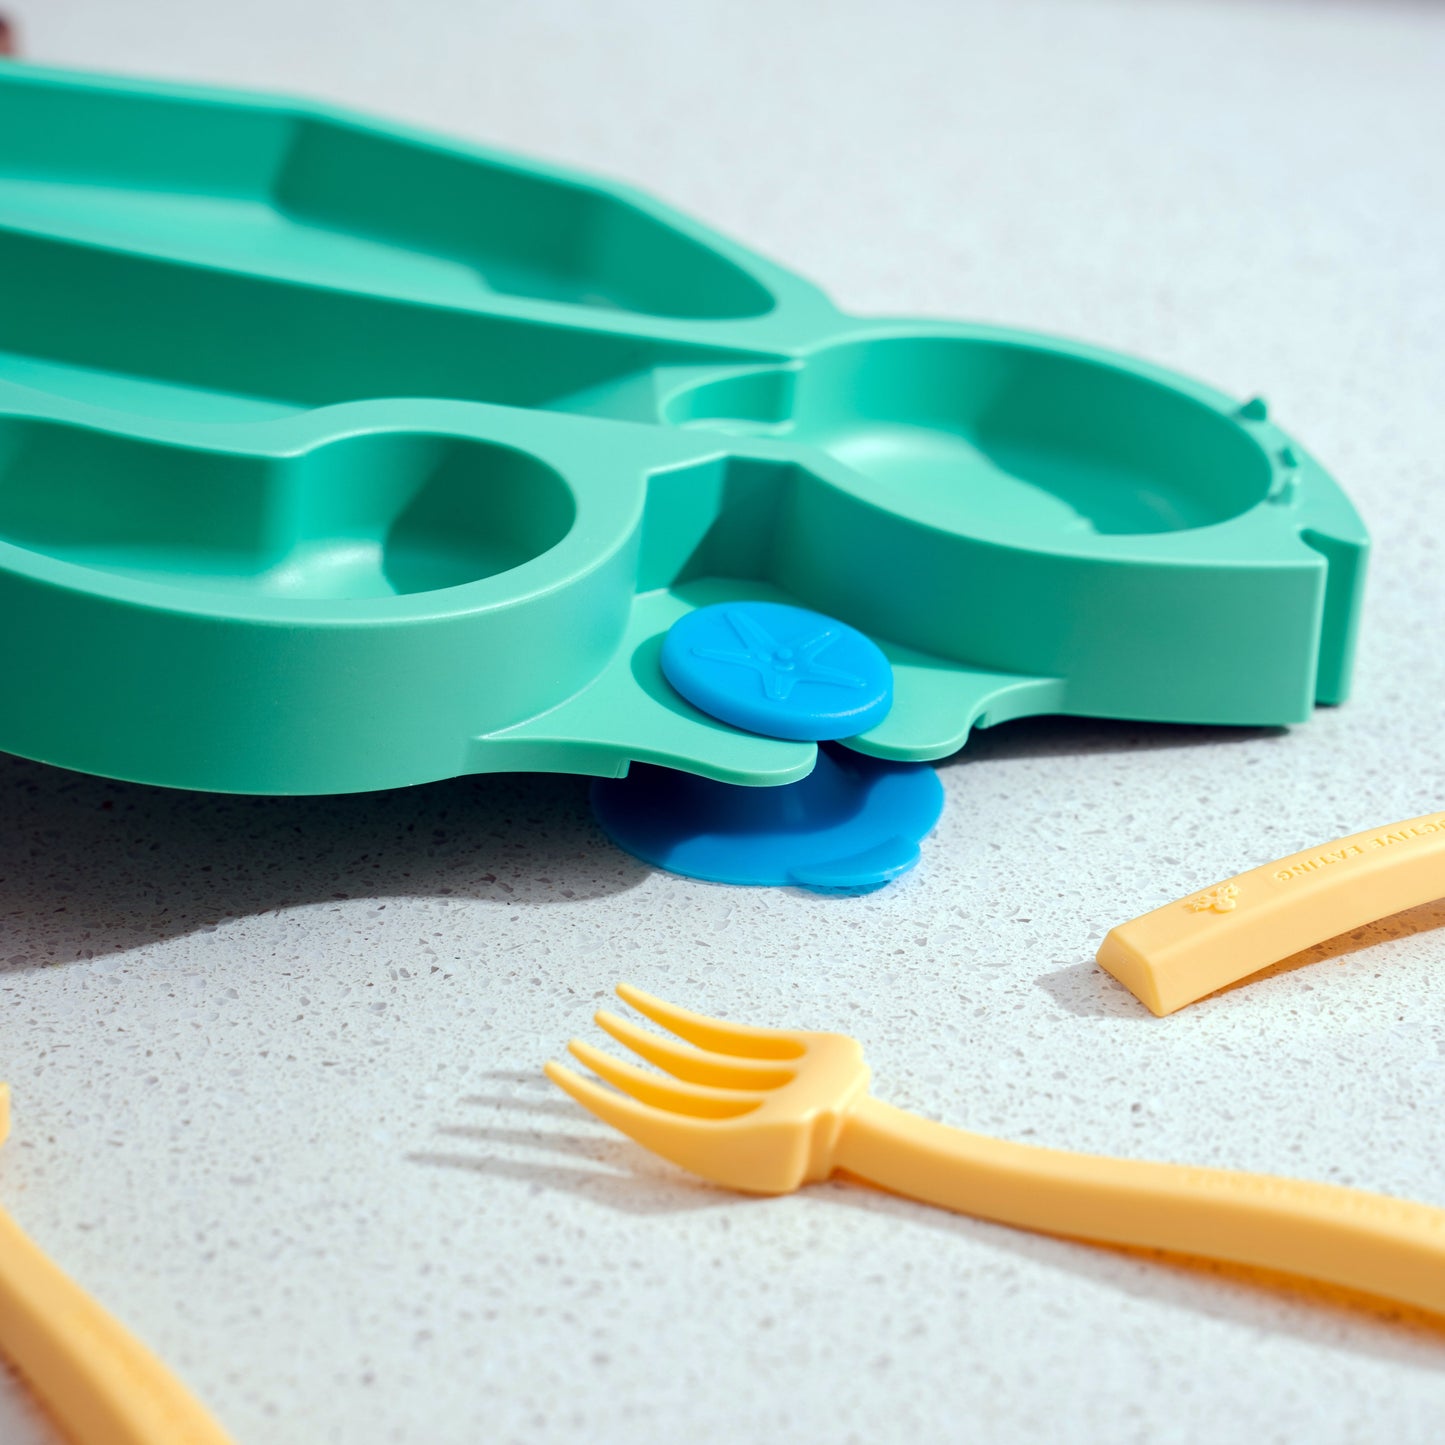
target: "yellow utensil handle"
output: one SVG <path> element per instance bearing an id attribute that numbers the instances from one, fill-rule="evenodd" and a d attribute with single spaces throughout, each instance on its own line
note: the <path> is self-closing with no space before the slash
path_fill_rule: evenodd
<path id="1" fill-rule="evenodd" d="M 1001 1141 L 922 1119 L 868 1097 L 847 1114 L 834 1158 L 835 1167 L 896 1193 L 951 1210 L 1035 1231 L 1112 1244 L 1156 1248 L 1293 1273 L 1445 1313 L 1445 1210 L 1340 1187 L 1254 1174 L 1100 1157 Z"/>
<path id="2" fill-rule="evenodd" d="M 228 1437 L 184 1385 L 143 1345 L 50 1261 L 8 1215 L 0 1210 L 0 1350 L 30 1384 L 75 1445 L 231 1445 Z"/>
<path id="3" fill-rule="evenodd" d="M 1445 896 L 1445 813 L 1436 813 L 1343 838 L 1260 867 L 1114 928 L 1098 950 L 1097 961 L 1156 1014 L 1165 1015 L 1309 946 L 1400 911 Z"/>

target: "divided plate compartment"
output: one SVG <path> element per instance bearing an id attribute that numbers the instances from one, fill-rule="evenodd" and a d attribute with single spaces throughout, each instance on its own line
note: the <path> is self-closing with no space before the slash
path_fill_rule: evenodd
<path id="1" fill-rule="evenodd" d="M 973 728 L 1040 711 L 1194 723 L 1287 725 L 1346 695 L 1367 543 L 1359 518 L 1331 478 L 1265 412 L 1143 363 L 1072 343 L 972 325 L 859 321 L 839 314 L 813 286 L 633 192 L 309 105 L 0 65 L 0 749 L 87 771 L 172 786 L 272 794 L 357 791 L 502 768 L 622 775 L 638 759 L 734 783 L 780 784 L 808 774 L 816 745 L 750 735 L 703 716 L 670 689 L 657 661 L 668 626 L 695 606 L 742 597 L 791 602 L 840 618 L 875 638 L 896 670 L 892 713 L 848 746 L 885 758 L 927 760 L 957 750 Z"/>

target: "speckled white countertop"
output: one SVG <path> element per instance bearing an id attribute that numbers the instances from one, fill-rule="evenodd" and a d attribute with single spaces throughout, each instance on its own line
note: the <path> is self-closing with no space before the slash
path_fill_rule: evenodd
<path id="1" fill-rule="evenodd" d="M 1142 354 L 1271 405 L 1356 497 L 1378 543 L 1354 701 L 1289 734 L 1030 721 L 981 736 L 943 769 L 950 805 L 915 874 L 857 901 L 709 887 L 653 873 L 613 851 L 590 822 L 581 779 L 518 775 L 335 800 L 241 800 L 116 785 L 0 757 L 0 1067 L 14 1085 L 15 1135 L 0 1154 L 0 1199 L 67 1269 L 158 1348 L 246 1445 L 837 1442 L 1439 1442 L 1445 1425 L 1445 1331 L 1419 1318 L 1240 1272 L 1208 1271 L 1026 1235 L 835 1184 L 769 1203 L 717 1193 L 652 1160 L 553 1093 L 537 1072 L 620 978 L 743 1020 L 847 1030 L 864 1040 L 883 1097 L 980 1130 L 1075 1148 L 1300 1174 L 1445 1203 L 1445 905 L 1428 906 L 1297 968 L 1157 1021 L 1091 965 L 1108 926 L 1198 885 L 1337 834 L 1438 808 L 1445 797 L 1445 401 L 1445 10 L 1377 4 L 687 4 L 312 0 L 11 0 L 35 59 L 311 93 L 631 180 L 792 265 L 856 311 L 971 317 L 1071 334 Z M 15 1381 L 0 1379 L 0 1440 L 17 1445 L 50 1440 Z"/>

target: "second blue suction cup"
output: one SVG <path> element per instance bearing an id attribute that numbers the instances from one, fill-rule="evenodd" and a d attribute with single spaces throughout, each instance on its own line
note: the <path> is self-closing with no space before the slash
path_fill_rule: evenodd
<path id="1" fill-rule="evenodd" d="M 824 892 L 863 893 L 877 889 L 917 864 L 921 840 L 934 828 L 943 807 L 943 787 L 934 769 L 926 764 L 885 762 L 840 748 L 820 747 L 815 771 L 797 782 L 772 788 L 731 785 L 664 768 L 637 764 L 626 778 L 599 780 L 592 787 L 592 804 L 599 823 L 611 839 L 631 854 L 670 872 L 710 881 L 751 885 L 793 885 Z"/>

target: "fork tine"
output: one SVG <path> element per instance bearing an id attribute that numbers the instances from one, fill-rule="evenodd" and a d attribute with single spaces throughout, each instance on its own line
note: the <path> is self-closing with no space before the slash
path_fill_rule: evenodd
<path id="1" fill-rule="evenodd" d="M 598 1026 L 629 1050 L 676 1078 L 690 1082 L 724 1088 L 757 1090 L 781 1087 L 797 1076 L 795 1070 L 767 1062 L 709 1053 L 640 1028 L 630 1020 L 604 1009 L 593 1016 Z"/>
<path id="2" fill-rule="evenodd" d="M 681 1082 L 644 1070 L 615 1058 L 583 1041 L 574 1039 L 568 1045 L 570 1052 L 597 1075 L 642 1104 L 700 1119 L 729 1119 L 751 1111 L 760 1104 L 757 1095 Z"/>
<path id="3" fill-rule="evenodd" d="M 799 1058 L 805 1051 L 803 1045 L 788 1031 L 734 1024 L 682 1009 L 629 984 L 619 982 L 616 991 L 622 999 L 661 1027 L 704 1050 L 741 1058 L 787 1060 Z"/>
<path id="4" fill-rule="evenodd" d="M 664 1120 L 659 1111 L 605 1088 L 564 1065 L 550 1060 L 543 1065 L 546 1076 L 588 1111 L 649 1149 L 654 1149 L 657 1128 Z"/>
<path id="5" fill-rule="evenodd" d="M 585 1109 L 650 1151 L 695 1174 L 727 1184 L 727 1179 L 718 1179 L 713 1167 L 714 1151 L 708 1146 L 710 1121 L 658 1110 L 601 1086 L 553 1060 L 543 1065 L 546 1076 Z"/>

